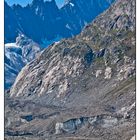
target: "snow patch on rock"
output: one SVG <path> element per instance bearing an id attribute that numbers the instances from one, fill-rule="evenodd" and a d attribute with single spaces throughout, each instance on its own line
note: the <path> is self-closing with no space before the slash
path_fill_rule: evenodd
<path id="1" fill-rule="evenodd" d="M 105 70 L 105 79 L 110 79 L 112 75 L 112 71 L 111 67 L 107 67 Z"/>

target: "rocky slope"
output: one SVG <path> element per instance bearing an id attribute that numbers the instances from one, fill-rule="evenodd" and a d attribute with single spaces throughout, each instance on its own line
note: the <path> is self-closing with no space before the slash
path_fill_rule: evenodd
<path id="1" fill-rule="evenodd" d="M 23 35 L 19 35 L 16 39 L 16 43 L 9 43 L 5 44 L 5 89 L 9 89 L 13 84 L 18 74 L 25 65 L 34 59 L 41 50 L 39 45 L 38 44 L 34 42 L 30 39 Z"/>
<path id="2" fill-rule="evenodd" d="M 74 35 L 80 32 L 84 25 L 91 21 L 98 15 L 109 7 L 114 0 L 70 0 L 66 2 L 64 6 L 60 9 L 56 6 L 55 0 L 46 1 L 42 0 L 33 0 L 32 3 L 24 7 L 23 7 L 19 5 L 13 5 L 11 8 L 5 1 L 5 42 L 8 43 L 15 42 L 15 40 L 18 35 L 18 33 L 20 33 L 24 34 L 30 38 L 32 38 L 35 42 L 42 43 L 45 41 L 53 40 L 59 37 L 60 38 L 69 37 Z"/>
<path id="3" fill-rule="evenodd" d="M 6 110 L 5 115 L 6 119 L 5 126 L 5 135 L 7 139 L 38 139 L 42 140 L 46 138 L 51 139 L 58 139 L 62 140 L 73 139 L 112 140 L 129 140 L 134 137 L 135 133 L 135 53 L 135 0 L 117 0 L 109 9 L 95 19 L 91 24 L 87 25 L 83 31 L 78 35 L 70 39 L 65 39 L 57 43 L 52 44 L 49 48 L 45 49 L 35 60 L 25 66 L 20 73 L 10 91 L 5 94 L 6 98 Z"/>

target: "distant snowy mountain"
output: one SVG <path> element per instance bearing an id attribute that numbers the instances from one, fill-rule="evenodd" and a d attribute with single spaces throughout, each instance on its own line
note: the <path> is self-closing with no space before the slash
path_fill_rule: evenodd
<path id="1" fill-rule="evenodd" d="M 40 52 L 40 48 L 39 45 L 34 42 L 30 39 L 23 35 L 19 35 L 16 39 L 16 43 L 9 43 L 5 44 L 5 89 L 8 89 L 12 85 L 16 78 L 18 74 L 25 65 L 29 62 L 34 59 L 36 55 Z"/>
<path id="2" fill-rule="evenodd" d="M 56 4 L 55 0 L 48 1 L 40 0 L 33 0 L 31 4 L 29 4 L 25 7 L 23 7 L 19 5 L 14 5 L 11 7 L 5 2 L 5 43 L 14 42 L 19 33 L 22 33 L 31 38 L 35 41 L 42 44 L 42 40 L 46 40 L 48 41 L 53 40 L 59 36 L 63 38 L 65 38 L 73 36 L 79 33 L 84 26 L 88 23 L 92 21 L 95 17 L 105 10 L 111 5 L 114 0 L 70 0 L 66 1 L 63 7 L 59 9 Z"/>

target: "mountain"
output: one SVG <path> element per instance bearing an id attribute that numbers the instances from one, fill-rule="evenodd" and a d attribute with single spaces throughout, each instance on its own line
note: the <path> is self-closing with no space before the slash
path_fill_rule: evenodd
<path id="1" fill-rule="evenodd" d="M 5 8 L 4 15 L 4 19 L 5 25 L 4 30 L 5 30 L 4 34 L 5 38 L 5 42 L 10 42 L 10 44 L 13 40 L 13 39 L 15 40 L 17 36 L 19 31 L 22 31 L 21 27 L 18 22 L 15 14 L 12 8 L 5 2 L 4 5 L 4 10 Z"/>
<path id="2" fill-rule="evenodd" d="M 16 39 L 16 43 L 9 43 L 5 44 L 5 89 L 9 89 L 13 84 L 18 74 L 21 70 L 28 62 L 32 61 L 35 57 L 40 51 L 40 46 L 36 43 L 34 42 L 30 39 L 23 35 L 19 35 Z"/>
<path id="3" fill-rule="evenodd" d="M 16 38 L 18 38 L 18 35 L 21 34 L 25 36 L 27 38 L 31 38 L 33 42 L 38 42 L 39 45 L 40 43 L 40 50 L 48 46 L 54 42 L 58 41 L 65 37 L 69 37 L 74 35 L 80 32 L 83 27 L 100 13 L 109 7 L 110 5 L 114 0 L 108 1 L 110 0 L 89 0 L 88 2 L 84 0 L 74 0 L 66 1 L 64 6 L 60 9 L 57 6 L 55 0 L 48 1 L 40 0 L 33 0 L 32 3 L 24 7 L 18 4 L 11 7 L 5 2 L 5 40 L 6 46 L 8 45 L 8 50 L 6 47 L 5 55 L 5 89 L 9 89 L 13 84 L 16 78 L 16 77 L 20 71 L 26 63 L 31 61 L 29 60 L 25 62 L 25 56 L 23 59 L 24 52 L 23 50 L 22 55 L 18 54 L 17 51 L 16 43 Z M 20 38 L 20 40 L 24 40 L 26 38 Z M 9 58 L 8 59 L 9 54 L 13 56 Z M 11 50 L 9 47 L 15 48 Z M 15 45 L 13 46 L 9 46 L 10 45 Z M 36 52 L 31 53 L 35 53 L 36 55 Z"/>
<path id="4" fill-rule="evenodd" d="M 111 7 L 100 15 L 91 23 L 86 26 L 79 35 L 75 37 L 61 40 L 60 42 L 53 44 L 38 55 L 32 62 L 27 64 L 21 71 L 11 89 L 5 93 L 5 135 L 6 139 L 35 139 L 39 140 L 48 139 L 52 140 L 54 139 L 63 140 L 78 139 L 113 140 L 132 140 L 135 136 L 135 94 L 136 90 L 135 83 L 135 65 L 136 61 L 135 34 L 135 0 L 117 0 Z"/>
<path id="5" fill-rule="evenodd" d="M 49 40 L 53 40 L 59 36 L 61 38 L 65 38 L 70 37 L 79 33 L 83 27 L 85 25 L 89 22 L 90 22 L 98 15 L 105 10 L 115 1 L 113 0 L 70 0 L 66 2 L 64 6 L 60 9 L 57 6 L 55 0 L 48 1 L 40 0 L 33 0 L 32 3 L 24 7 L 18 4 L 11 7 L 5 2 L 5 42 L 8 43 L 15 42 L 15 40 L 19 33 L 20 33 L 24 34 L 30 38 L 32 38 L 35 42 L 42 43 L 46 40 L 49 41 Z"/>

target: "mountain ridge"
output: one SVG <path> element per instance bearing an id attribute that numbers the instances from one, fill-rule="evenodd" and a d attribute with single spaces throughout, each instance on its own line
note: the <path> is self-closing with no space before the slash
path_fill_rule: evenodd
<path id="1" fill-rule="evenodd" d="M 83 4 L 80 0 L 76 2 L 72 0 L 65 4 L 62 8 L 58 9 L 58 8 L 55 1 L 53 0 L 44 2 L 44 0 L 39 2 L 38 0 L 33 0 L 33 2 L 24 7 L 23 7 L 18 4 L 11 7 L 5 2 L 5 42 L 8 43 L 15 42 L 15 38 L 17 37 L 19 33 L 25 34 L 27 37 L 31 38 L 36 42 L 40 43 L 45 39 L 50 40 L 55 39 L 57 35 L 62 37 L 65 38 L 70 37 L 79 33 L 83 27 L 83 26 L 89 22 L 99 14 L 108 8 L 114 0 L 109 1 L 107 0 L 99 2 L 98 1 L 94 1 L 95 6 L 86 4 L 86 0 Z M 94 3 L 93 2 L 93 0 L 89 0 L 90 3 Z M 35 21 L 33 25 L 31 21 Z M 85 14 L 90 11 L 90 14 Z M 14 24 L 12 24 L 12 21 L 14 21 Z M 25 16 L 28 15 L 27 17 Z"/>

